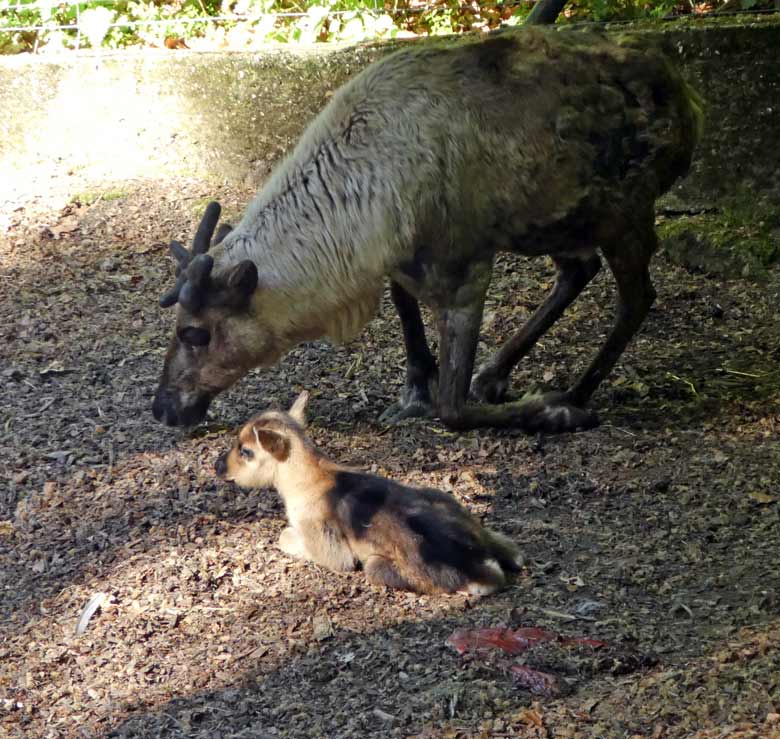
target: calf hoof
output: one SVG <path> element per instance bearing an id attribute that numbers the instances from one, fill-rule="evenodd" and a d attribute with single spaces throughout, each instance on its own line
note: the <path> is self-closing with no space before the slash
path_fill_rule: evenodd
<path id="1" fill-rule="evenodd" d="M 298 532 L 291 527 L 286 527 L 281 533 L 278 542 L 279 549 L 293 558 L 306 559 L 306 553 L 305 546 Z"/>
<path id="2" fill-rule="evenodd" d="M 519 402 L 519 406 L 523 419 L 522 425 L 525 430 L 531 432 L 554 433 L 561 433 L 592 429 L 600 424 L 596 413 L 573 404 L 569 401 L 566 393 L 550 392 L 540 395 L 528 396 Z"/>
<path id="3" fill-rule="evenodd" d="M 509 380 L 495 375 L 486 369 L 481 369 L 472 379 L 470 390 L 470 395 L 473 400 L 479 403 L 494 404 L 499 404 L 505 401 L 509 385 Z"/>
<path id="4" fill-rule="evenodd" d="M 468 582 L 464 591 L 469 595 L 479 598 L 492 594 L 502 589 L 506 584 L 506 579 L 502 568 L 497 560 L 491 559 L 486 559 L 483 564 L 483 576 L 479 579 Z"/>

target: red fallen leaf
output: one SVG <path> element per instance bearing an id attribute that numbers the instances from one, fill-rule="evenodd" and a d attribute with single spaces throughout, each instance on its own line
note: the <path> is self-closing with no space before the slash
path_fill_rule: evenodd
<path id="1" fill-rule="evenodd" d="M 532 627 L 527 627 L 514 630 L 503 628 L 458 629 L 453 632 L 445 643 L 462 655 L 471 652 L 493 649 L 499 649 L 508 654 L 519 654 L 542 642 L 558 642 L 563 645 L 581 645 L 596 648 L 606 647 L 606 643 L 598 640 L 583 638 L 568 638 L 543 629 Z"/>
<path id="2" fill-rule="evenodd" d="M 565 645 L 575 645 L 588 646 L 597 649 L 606 647 L 607 643 L 599 640 L 587 638 L 562 638 L 561 643 Z"/>
<path id="3" fill-rule="evenodd" d="M 541 641 L 548 641 L 556 636 L 540 629 L 518 629 L 517 632 L 504 628 L 483 628 L 479 629 L 459 629 L 454 631 L 445 643 L 462 655 L 470 652 L 497 648 L 509 654 L 519 654 Z M 521 632 L 534 632 L 526 634 Z"/>
<path id="4" fill-rule="evenodd" d="M 533 694 L 548 697 L 558 697 L 561 693 L 561 688 L 559 682 L 556 677 L 550 674 L 535 670 L 524 665 L 513 664 L 509 669 L 511 676 L 517 685 L 527 690 Z"/>
<path id="5" fill-rule="evenodd" d="M 561 640 L 561 636 L 552 632 L 536 627 L 522 627 L 515 630 L 514 631 L 515 636 L 535 642 L 543 642 Z"/>

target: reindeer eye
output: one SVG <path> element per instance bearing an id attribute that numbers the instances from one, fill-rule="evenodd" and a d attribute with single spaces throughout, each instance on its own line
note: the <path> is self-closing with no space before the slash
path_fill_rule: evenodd
<path id="1" fill-rule="evenodd" d="M 178 330 L 178 337 L 181 342 L 193 346 L 207 346 L 210 341 L 210 334 L 208 330 L 200 327 L 189 326 Z"/>
<path id="2" fill-rule="evenodd" d="M 249 460 L 254 458 L 254 454 L 253 450 L 247 447 L 243 446 L 239 448 L 239 453 L 242 458 Z"/>

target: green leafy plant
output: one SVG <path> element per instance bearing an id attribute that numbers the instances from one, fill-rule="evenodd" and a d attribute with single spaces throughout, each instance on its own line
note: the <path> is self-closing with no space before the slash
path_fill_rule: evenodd
<path id="1" fill-rule="evenodd" d="M 533 0 L 489 0 L 470 4 L 463 0 L 427 0 L 422 7 L 418 0 L 279 0 L 82 0 L 75 4 L 53 0 L 0 0 L 0 53 L 69 48 L 84 46 L 111 48 L 136 45 L 178 47 L 188 42 L 205 44 L 213 48 L 241 48 L 267 42 L 306 43 L 337 41 L 348 42 L 400 36 L 437 35 L 489 29 L 522 24 L 533 5 Z M 692 0 L 570 0 L 558 21 L 609 21 L 661 17 L 692 12 Z M 727 0 L 738 8 L 751 9 L 774 7 L 774 0 Z M 697 9 L 713 10 L 723 6 L 723 0 L 711 0 L 709 5 L 698 5 Z M 37 27 L 33 30 L 17 30 L 24 27 Z"/>

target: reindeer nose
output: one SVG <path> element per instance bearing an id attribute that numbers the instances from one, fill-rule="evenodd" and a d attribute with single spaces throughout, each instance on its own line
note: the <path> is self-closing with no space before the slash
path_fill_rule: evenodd
<path id="1" fill-rule="evenodd" d="M 152 414 L 156 420 L 160 421 L 167 426 L 171 426 L 175 424 L 171 422 L 169 412 L 171 406 L 168 394 L 162 390 L 158 390 L 154 397 L 154 401 L 152 404 Z"/>
<path id="2" fill-rule="evenodd" d="M 197 424 L 205 418 L 212 396 L 207 393 L 197 395 L 193 393 L 185 405 L 182 401 L 182 395 L 178 391 L 163 387 L 159 387 L 155 396 L 152 407 L 153 414 L 155 418 L 169 426 L 189 426 Z"/>
<path id="3" fill-rule="evenodd" d="M 161 389 L 155 395 L 152 407 L 152 411 L 155 419 L 169 426 L 176 426 L 178 423 L 178 415 L 175 408 L 175 403 L 169 391 Z"/>
<path id="4" fill-rule="evenodd" d="M 227 473 L 227 451 L 218 457 L 215 464 L 215 471 L 218 477 L 223 478 Z"/>

